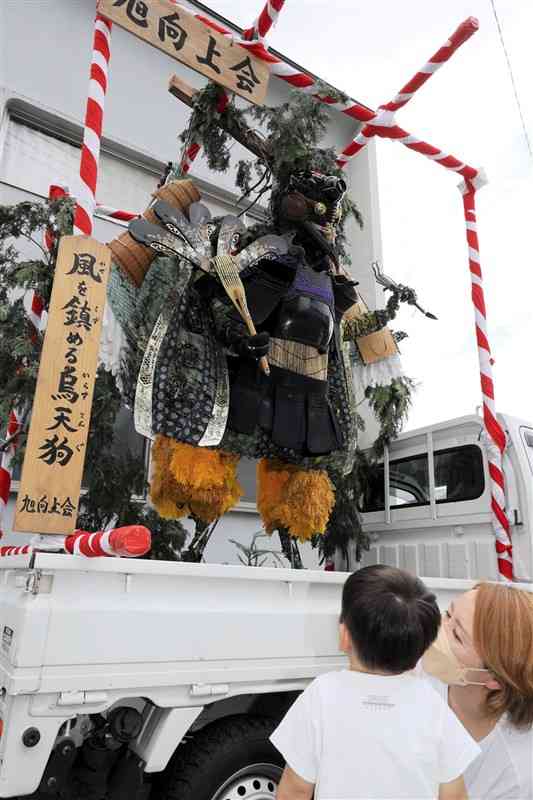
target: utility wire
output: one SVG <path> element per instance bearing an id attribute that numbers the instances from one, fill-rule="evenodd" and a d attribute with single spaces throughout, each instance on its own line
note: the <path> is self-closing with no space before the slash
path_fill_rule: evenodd
<path id="1" fill-rule="evenodd" d="M 533 157 L 533 152 L 524 117 L 512 68 L 509 55 L 504 41 L 502 29 L 495 6 L 494 0 L 490 0 L 499 35 L 502 48 L 504 52 L 507 63 L 509 75 L 512 85 L 517 106 L 522 125 L 524 135 L 529 153 Z"/>

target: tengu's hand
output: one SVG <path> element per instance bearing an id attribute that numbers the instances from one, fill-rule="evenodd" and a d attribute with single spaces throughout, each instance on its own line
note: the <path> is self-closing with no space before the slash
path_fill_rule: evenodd
<path id="1" fill-rule="evenodd" d="M 248 336 L 242 337 L 237 341 L 232 344 L 236 352 L 242 357 L 254 360 L 258 360 L 262 357 L 268 354 L 270 337 L 266 331 L 252 336 Z"/>

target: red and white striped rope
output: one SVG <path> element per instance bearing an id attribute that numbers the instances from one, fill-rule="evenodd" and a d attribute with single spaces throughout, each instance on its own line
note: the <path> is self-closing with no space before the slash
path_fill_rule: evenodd
<path id="1" fill-rule="evenodd" d="M 105 99 L 107 90 L 110 50 L 111 22 L 101 15 L 97 13 L 94 25 L 93 47 L 90 70 L 90 75 L 80 167 L 80 187 L 77 197 L 74 221 L 74 233 L 90 236 L 93 230 L 93 218 L 96 202 L 95 197 L 97 181 Z"/>
<path id="2" fill-rule="evenodd" d="M 502 464 L 506 441 L 505 432 L 497 418 L 494 395 L 494 386 L 492 372 L 492 359 L 488 336 L 486 310 L 480 260 L 475 203 L 475 193 L 486 181 L 484 174 L 480 172 L 476 181 L 463 181 L 459 186 L 463 199 L 471 283 L 471 294 L 475 316 L 475 326 L 483 403 L 483 415 L 486 433 L 486 448 L 488 453 L 489 471 L 491 482 L 491 494 L 492 519 L 496 542 L 496 551 L 500 578 L 507 581 L 513 580 L 513 552 L 510 525 L 505 509 L 505 484 Z"/>
<path id="3" fill-rule="evenodd" d="M 315 78 L 285 62 L 268 51 L 262 42 L 237 39 L 238 44 L 269 64 L 271 74 L 295 88 L 310 94 L 333 109 L 362 122 L 368 123 L 379 118 L 383 114 L 384 108 L 377 112 L 352 99 L 345 101 L 338 101 L 333 97 L 317 93 L 318 86 Z M 450 169 L 456 169 L 466 178 L 472 178 L 475 173 L 466 168 L 464 174 L 461 170 L 465 165 L 457 159 L 444 153 L 438 148 L 417 138 L 397 126 L 397 138 L 403 139 L 402 143 L 407 147 L 416 151 L 427 151 L 428 157 L 448 161 Z M 477 30 L 475 18 L 469 18 L 462 23 L 448 41 L 430 60 L 440 65 L 449 59 L 454 52 Z M 366 144 L 366 139 L 356 139 L 338 158 L 343 165 Z M 208 26 L 228 36 L 234 35 L 231 31 L 212 20 L 200 14 L 194 16 Z M 411 96 L 428 79 L 416 76 L 412 80 L 415 88 L 406 85 L 391 103 L 396 101 L 400 94 L 411 92 Z M 195 148 L 187 166 L 187 172 L 200 150 Z M 420 72 L 423 77 L 425 69 L 435 71 L 439 66 L 432 67 L 425 65 Z M 428 71 L 428 77 L 433 73 Z"/>
<path id="4" fill-rule="evenodd" d="M 84 556 L 89 558 L 98 557 L 125 557 L 132 558 L 144 555 L 151 549 L 151 533 L 145 526 L 133 525 L 119 528 L 105 532 L 90 533 L 85 531 L 77 530 L 72 534 L 65 537 L 59 537 L 61 547 L 69 554 Z M 33 553 L 36 548 L 30 544 L 22 546 L 6 546 L 0 547 L 0 556 L 23 555 Z"/>

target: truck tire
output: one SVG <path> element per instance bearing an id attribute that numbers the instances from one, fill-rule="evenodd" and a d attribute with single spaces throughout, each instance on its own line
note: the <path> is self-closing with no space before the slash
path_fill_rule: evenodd
<path id="1" fill-rule="evenodd" d="M 189 741 L 178 747 L 167 768 L 152 790 L 152 800 L 274 800 L 277 786 L 284 766 L 283 758 L 268 740 L 277 723 L 269 718 L 240 715 L 219 720 L 200 731 Z"/>

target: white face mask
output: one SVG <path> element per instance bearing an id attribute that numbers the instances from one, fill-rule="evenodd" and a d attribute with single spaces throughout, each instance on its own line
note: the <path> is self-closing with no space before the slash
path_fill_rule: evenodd
<path id="1" fill-rule="evenodd" d="M 451 647 L 444 623 L 441 624 L 437 638 L 423 656 L 422 663 L 424 671 L 446 684 L 463 686 L 472 685 L 484 686 L 486 682 L 471 680 L 468 677 L 470 673 L 485 673 L 476 677 L 488 679 L 492 676 L 489 670 L 482 668 L 473 668 L 462 665 L 455 655 Z"/>

